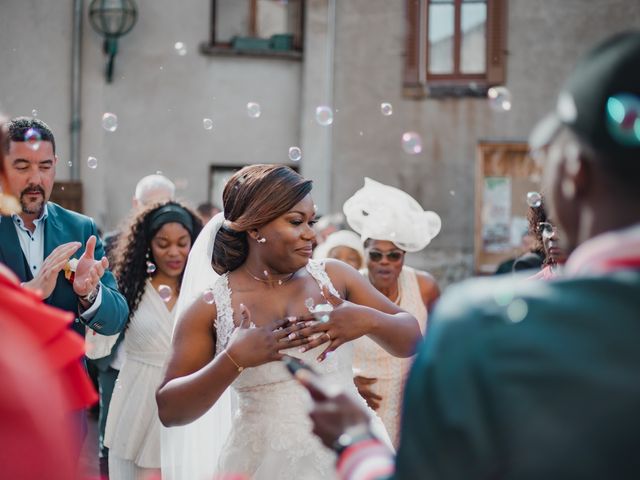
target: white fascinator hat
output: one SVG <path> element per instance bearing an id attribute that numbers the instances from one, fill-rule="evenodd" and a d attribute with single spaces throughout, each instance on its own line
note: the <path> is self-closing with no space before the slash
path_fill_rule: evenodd
<path id="1" fill-rule="evenodd" d="M 359 234 L 362 242 L 369 239 L 390 241 L 403 250 L 410 252 L 416 252 L 424 249 L 441 230 L 441 220 L 438 214 L 432 211 L 425 211 L 418 202 L 404 191 L 378 182 L 365 176 L 363 187 L 344 203 L 343 209 L 347 222 L 352 229 Z"/>

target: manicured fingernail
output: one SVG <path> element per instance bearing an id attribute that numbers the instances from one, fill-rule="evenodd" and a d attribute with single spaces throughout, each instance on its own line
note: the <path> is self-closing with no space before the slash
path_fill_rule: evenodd
<path id="1" fill-rule="evenodd" d="M 299 354 L 300 353 L 304 353 L 306 350 L 306 348 L 304 347 L 302 347 L 298 349 Z"/>
<path id="2" fill-rule="evenodd" d="M 295 340 L 296 336 L 297 337 L 296 333 L 290 333 L 288 336 L 289 340 Z"/>

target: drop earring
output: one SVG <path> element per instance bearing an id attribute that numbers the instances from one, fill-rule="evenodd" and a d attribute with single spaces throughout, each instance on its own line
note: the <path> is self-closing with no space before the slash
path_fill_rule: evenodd
<path id="1" fill-rule="evenodd" d="M 151 275 L 155 272 L 157 267 L 156 266 L 150 259 L 150 253 L 148 249 L 145 255 L 146 263 L 146 270 L 147 274 Z"/>
<path id="2" fill-rule="evenodd" d="M 260 243 L 264 244 L 267 241 L 265 237 L 261 237 L 257 239 L 257 242 Z"/>

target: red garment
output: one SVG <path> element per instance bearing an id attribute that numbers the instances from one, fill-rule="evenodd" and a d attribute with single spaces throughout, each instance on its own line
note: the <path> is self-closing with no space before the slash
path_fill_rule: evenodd
<path id="1" fill-rule="evenodd" d="M 0 316 L 4 322 L 10 322 L 23 326 L 32 336 L 32 342 L 42 351 L 46 362 L 53 371 L 53 375 L 62 383 L 67 399 L 67 407 L 69 411 L 82 409 L 92 405 L 99 399 L 81 361 L 84 354 L 84 340 L 68 328 L 74 319 L 72 314 L 44 304 L 36 294 L 23 288 L 11 278 L 0 272 Z M 21 361 L 28 362 L 28 358 L 21 357 Z"/>
<path id="2" fill-rule="evenodd" d="M 68 328 L 74 315 L 43 304 L 37 295 L 19 286 L 16 279 L 0 265 L 0 386 L 0 461 L 2 478 L 29 480 L 67 480 L 75 477 L 77 465 L 77 439 L 70 420 L 73 413 L 94 403 L 97 396 L 80 360 L 85 352 L 82 338 Z"/>
<path id="3" fill-rule="evenodd" d="M 528 277 L 528 280 L 550 280 L 558 276 L 558 273 L 553 269 L 551 265 L 547 265 L 538 272 L 532 276 Z"/>

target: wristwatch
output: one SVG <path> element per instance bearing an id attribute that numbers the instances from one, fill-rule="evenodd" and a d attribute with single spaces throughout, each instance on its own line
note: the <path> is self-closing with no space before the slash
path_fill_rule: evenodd
<path id="1" fill-rule="evenodd" d="M 100 283 L 98 283 L 96 287 L 85 296 L 81 298 L 89 304 L 93 304 L 97 297 L 100 289 Z"/>
<path id="2" fill-rule="evenodd" d="M 333 450 L 339 455 L 352 445 L 364 440 L 377 438 L 371 431 L 369 424 L 359 424 L 353 426 L 347 427 L 341 435 L 335 441 L 332 446 Z"/>

